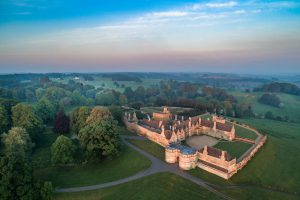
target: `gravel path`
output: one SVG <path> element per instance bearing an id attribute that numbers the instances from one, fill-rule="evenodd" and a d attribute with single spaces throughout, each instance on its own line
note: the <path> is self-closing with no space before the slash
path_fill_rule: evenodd
<path id="1" fill-rule="evenodd" d="M 104 188 L 113 186 L 128 182 L 148 176 L 159 172 L 170 172 L 180 176 L 198 185 L 203 187 L 208 190 L 212 192 L 218 196 L 224 199 L 230 200 L 233 199 L 223 194 L 212 187 L 212 184 L 210 184 L 201 179 L 197 178 L 182 170 L 180 170 L 176 164 L 168 164 L 160 160 L 148 153 L 142 150 L 125 140 L 127 139 L 131 139 L 144 140 L 144 138 L 139 136 L 122 136 L 122 139 L 125 144 L 137 151 L 148 158 L 152 163 L 150 168 L 129 177 L 110 182 L 106 183 L 88 186 L 58 189 L 55 191 L 60 193 L 73 192 L 77 192 L 86 191 Z"/>

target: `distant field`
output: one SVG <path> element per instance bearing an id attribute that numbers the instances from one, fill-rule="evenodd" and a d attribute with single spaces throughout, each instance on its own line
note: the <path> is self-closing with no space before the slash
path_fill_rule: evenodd
<path id="1" fill-rule="evenodd" d="M 115 80 L 114 82 L 111 78 L 101 77 L 96 77 L 95 80 L 91 81 L 77 80 L 75 81 L 78 82 L 82 83 L 86 85 L 91 85 L 95 87 L 95 88 L 99 88 L 101 87 L 105 89 L 113 89 L 117 91 L 123 92 L 126 86 L 127 87 L 131 87 L 134 91 L 137 87 L 141 86 L 143 86 L 146 88 L 157 84 L 162 80 L 158 79 L 140 79 L 144 82 L 139 83 L 132 81 L 115 81 L 118 82 L 120 86 L 121 85 L 124 84 L 125 87 L 124 88 L 120 87 L 118 87 L 114 84 Z M 64 83 L 68 83 L 69 80 L 74 80 L 74 77 L 67 77 L 62 80 L 55 80 L 55 81 Z"/>
<path id="2" fill-rule="evenodd" d="M 90 191 L 73 193 L 66 193 L 56 194 L 54 198 L 56 200 L 120 200 L 159 200 L 180 200 L 184 199 L 193 200 L 207 199 L 212 200 L 220 199 L 219 197 L 205 189 L 195 184 L 176 175 L 169 173 L 159 173 L 150 176 L 123 184 L 108 188 Z"/>
<path id="3" fill-rule="evenodd" d="M 253 93 L 233 92 L 230 93 L 235 96 L 238 100 L 240 102 L 244 102 L 251 103 L 252 105 L 253 112 L 258 115 L 260 114 L 264 115 L 267 111 L 271 111 L 275 116 L 279 116 L 283 117 L 288 116 L 290 120 L 294 120 L 300 122 L 300 97 L 298 96 L 291 95 L 280 93 L 276 93 L 276 94 L 280 99 L 283 104 L 283 108 L 279 108 L 263 104 L 259 102 L 258 103 L 258 99 L 263 93 L 257 92 Z"/>
<path id="4" fill-rule="evenodd" d="M 239 142 L 232 142 L 222 141 L 215 145 L 214 147 L 220 149 L 225 150 L 232 156 L 238 159 L 241 155 L 247 151 L 252 145 L 247 143 Z"/>

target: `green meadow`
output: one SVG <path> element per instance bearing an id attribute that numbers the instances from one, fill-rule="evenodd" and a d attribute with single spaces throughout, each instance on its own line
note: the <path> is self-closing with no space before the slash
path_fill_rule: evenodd
<path id="1" fill-rule="evenodd" d="M 266 112 L 271 111 L 275 116 L 279 116 L 283 117 L 288 116 L 290 120 L 293 120 L 299 122 L 300 120 L 300 97 L 298 96 L 280 93 L 276 93 L 276 94 L 280 99 L 283 104 L 283 106 L 279 108 L 263 104 L 257 101 L 263 93 L 259 92 L 246 93 L 240 92 L 232 92 L 230 93 L 236 97 L 239 102 L 251 103 L 253 111 L 256 115 L 264 115 Z"/>
<path id="2" fill-rule="evenodd" d="M 90 191 L 73 193 L 60 193 L 55 195 L 54 198 L 56 200 L 118 200 L 141 200 L 145 199 L 150 200 L 171 200 L 179 200 L 186 199 L 193 200 L 206 199 L 215 200 L 220 199 L 219 197 L 205 189 L 195 184 L 176 175 L 169 173 L 159 173 L 150 176 L 126 183 L 108 188 Z"/>

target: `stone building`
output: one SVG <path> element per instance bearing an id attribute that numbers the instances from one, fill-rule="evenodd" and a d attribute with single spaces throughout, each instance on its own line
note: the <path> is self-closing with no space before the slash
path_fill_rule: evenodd
<path id="1" fill-rule="evenodd" d="M 244 164 L 237 163 L 237 160 L 228 154 L 228 152 L 222 150 L 207 146 L 202 149 L 198 150 L 182 145 L 181 142 L 187 138 L 196 135 L 209 135 L 209 136 L 226 140 L 231 141 L 235 139 L 235 129 L 233 125 L 228 125 L 225 120 L 214 115 L 212 120 L 207 119 L 203 119 L 200 117 L 189 117 L 173 115 L 169 112 L 168 108 L 164 107 L 162 112 L 153 113 L 153 118 L 138 120 L 136 117 L 135 113 L 125 113 L 124 121 L 128 129 L 133 131 L 165 147 L 165 158 L 167 163 L 178 163 L 180 168 L 184 170 L 188 170 L 197 167 L 201 168 L 209 172 L 217 175 L 225 179 L 229 179 L 234 174 L 245 165 L 252 156 L 246 161 L 242 161 Z M 262 146 L 263 142 L 255 151 L 261 146 Z"/>

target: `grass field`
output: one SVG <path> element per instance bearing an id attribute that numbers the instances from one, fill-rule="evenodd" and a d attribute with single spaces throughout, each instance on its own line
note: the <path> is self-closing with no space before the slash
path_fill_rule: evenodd
<path id="1" fill-rule="evenodd" d="M 209 199 L 211 200 L 220 199 L 219 197 L 197 185 L 178 176 L 170 173 L 159 173 L 147 177 L 109 188 L 84 192 L 61 194 L 56 194 L 54 199 L 59 200 L 122 200 L 170 200 L 168 199 L 176 200 L 180 200 L 185 199 L 192 200 Z"/>
<path id="2" fill-rule="evenodd" d="M 252 199 L 247 197 L 242 191 L 249 192 L 250 197 L 262 195 L 268 197 L 263 199 L 273 199 L 271 198 L 277 195 L 269 191 L 274 190 L 300 195 L 300 172 L 299 173 L 300 165 L 300 124 L 281 122 L 263 119 L 247 119 L 243 120 L 237 120 L 256 128 L 261 132 L 267 135 L 268 137 L 267 143 L 262 147 L 246 166 L 228 181 L 225 180 L 198 168 L 188 171 L 190 173 L 209 182 L 221 185 L 248 185 L 255 188 L 245 188 L 239 192 L 239 189 L 228 190 L 228 192 L 233 194 L 238 199 Z M 164 153 L 157 144 L 155 146 L 153 142 L 147 141 L 149 143 L 153 143 L 153 145 L 147 143 L 151 150 L 146 148 L 146 141 L 138 142 L 140 147 L 158 157 L 163 158 Z M 279 192 L 276 199 L 289 199 L 289 195 Z M 278 198 L 286 195 L 287 195 L 287 198 Z M 267 191 L 263 188 L 272 189 Z M 234 147 L 238 149 L 241 147 Z M 299 200 L 300 196 L 297 196 Z"/>
<path id="3" fill-rule="evenodd" d="M 98 164 L 92 164 L 82 165 L 63 167 L 52 167 L 36 169 L 35 172 L 35 176 L 42 180 L 47 181 L 52 181 L 55 187 L 62 188 L 69 187 L 84 186 L 102 183 L 108 182 L 127 177 L 147 168 L 150 167 L 151 163 L 149 160 L 134 150 L 126 146 L 125 146 L 123 151 L 121 155 L 111 160 L 106 160 Z"/>
<path id="4" fill-rule="evenodd" d="M 215 145 L 214 147 L 220 149 L 225 150 L 232 156 L 238 159 L 241 155 L 247 151 L 252 145 L 247 143 L 241 142 L 232 142 L 222 141 Z"/>
<path id="5" fill-rule="evenodd" d="M 283 117 L 288 116 L 289 118 L 290 119 L 295 121 L 300 122 L 300 97 L 298 96 L 291 95 L 280 93 L 276 93 L 276 94 L 280 99 L 283 104 L 283 108 L 279 108 L 259 103 L 258 98 L 264 93 L 257 92 L 251 93 L 235 92 L 230 93 L 232 94 L 237 98 L 239 102 L 242 102 L 251 103 L 253 111 L 256 115 L 264 115 L 267 111 L 271 111 L 275 116 L 279 116 Z"/>
<path id="6" fill-rule="evenodd" d="M 236 132 L 236 136 L 244 138 L 249 138 L 247 139 L 255 140 L 257 137 L 256 133 L 248 129 L 235 125 L 234 127 L 235 127 Z"/>
<path id="7" fill-rule="evenodd" d="M 136 140 L 130 139 L 128 141 L 143 150 L 164 161 L 165 159 L 165 149 L 161 146 L 149 140 Z"/>
<path id="8" fill-rule="evenodd" d="M 120 92 L 123 92 L 125 88 L 126 87 L 131 87 L 134 91 L 137 87 L 141 86 L 143 86 L 146 88 L 157 84 L 162 80 L 158 79 L 140 79 L 144 82 L 139 83 L 132 81 L 115 81 L 118 82 L 120 86 L 121 85 L 124 84 L 124 88 L 120 87 L 117 87 L 114 83 L 111 78 L 103 77 L 95 77 L 95 80 L 91 81 L 77 80 L 75 81 L 78 82 L 82 83 L 86 85 L 91 85 L 95 87 L 95 88 L 99 88 L 101 87 L 105 89 L 113 89 Z M 65 80 L 55 80 L 55 81 L 67 84 L 69 80 L 73 80 L 74 77 L 67 77 L 63 79 Z"/>

